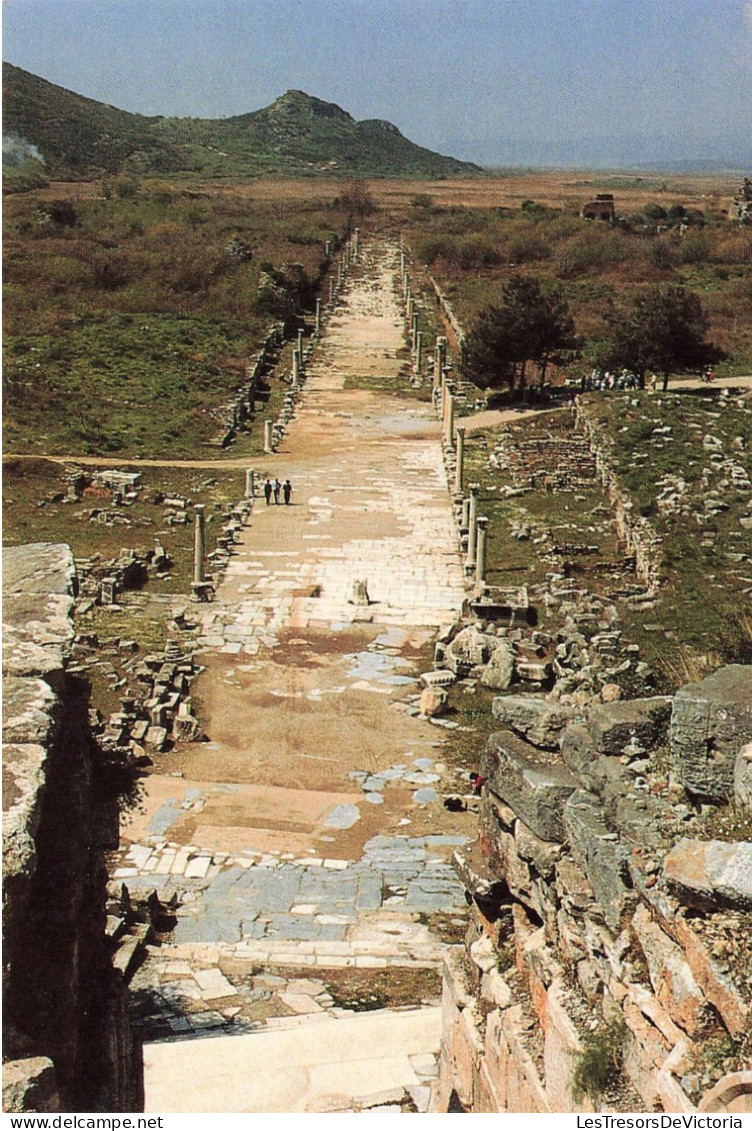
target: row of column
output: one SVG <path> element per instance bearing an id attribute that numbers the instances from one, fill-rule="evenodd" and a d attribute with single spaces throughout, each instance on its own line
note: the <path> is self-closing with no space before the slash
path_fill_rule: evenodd
<path id="1" fill-rule="evenodd" d="M 455 451 L 454 496 L 461 496 L 463 488 L 465 441 L 466 430 L 462 426 L 455 428 L 455 387 L 447 378 L 452 369 L 447 363 L 447 352 L 448 342 L 446 336 L 438 336 L 436 340 L 433 365 L 433 394 L 434 402 L 442 419 L 442 437 L 445 447 Z M 479 484 L 469 484 L 470 495 L 462 503 L 462 527 L 468 531 L 468 538 L 465 568 L 467 573 L 474 573 L 476 586 L 484 585 L 486 570 L 488 517 L 476 515 Z M 418 317 L 408 275 L 405 251 L 400 251 L 400 272 L 408 329 L 410 334 L 414 360 L 413 373 L 419 376 L 422 366 L 422 334 L 418 327 Z"/>
<path id="2" fill-rule="evenodd" d="M 279 436 L 292 415 L 294 404 L 305 377 L 304 331 L 299 329 L 291 360 L 291 393 L 286 394 L 280 421 L 276 423 L 270 419 L 264 420 L 264 452 L 270 454 L 275 451 Z M 329 280 L 329 309 L 334 306 L 349 266 L 350 262 L 360 262 L 360 230 L 355 228 L 343 247 L 342 252 L 336 262 L 336 282 L 332 264 Z M 321 335 L 323 322 L 323 308 L 322 299 L 318 296 L 315 307 L 314 340 Z M 331 241 L 326 241 L 325 252 L 328 261 L 331 257 Z"/>
<path id="3" fill-rule="evenodd" d="M 401 248 L 400 255 L 400 273 L 406 316 L 406 321 L 410 338 L 413 357 L 413 374 L 418 378 L 421 374 L 423 359 L 424 337 L 423 333 L 419 328 L 419 318 L 410 283 L 405 251 Z"/>

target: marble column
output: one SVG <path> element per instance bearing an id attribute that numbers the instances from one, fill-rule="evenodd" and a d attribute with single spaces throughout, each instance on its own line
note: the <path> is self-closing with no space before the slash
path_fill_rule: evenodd
<path id="1" fill-rule="evenodd" d="M 485 580 L 486 566 L 486 552 L 487 536 L 488 518 L 484 516 L 478 516 L 476 522 L 476 558 L 475 575 L 476 585 L 480 587 L 484 584 Z"/>
<path id="2" fill-rule="evenodd" d="M 465 427 L 459 426 L 456 431 L 456 455 L 455 478 L 454 488 L 456 493 L 461 493 L 463 484 L 464 461 Z"/>
<path id="3" fill-rule="evenodd" d="M 420 374 L 422 362 L 422 332 L 417 331 L 416 336 L 414 371 L 415 375 Z"/>
<path id="4" fill-rule="evenodd" d="M 321 332 L 321 310 L 322 304 L 320 298 L 317 298 L 316 301 L 315 324 L 315 332 L 320 335 Z"/>
<path id="5" fill-rule="evenodd" d="M 245 478 L 245 497 L 250 498 L 254 498 L 256 493 L 255 488 L 255 471 L 252 469 L 246 469 Z"/>
<path id="6" fill-rule="evenodd" d="M 447 402 L 445 423 L 444 438 L 447 446 L 454 447 L 454 395 L 448 391 L 446 400 Z"/>
<path id="7" fill-rule="evenodd" d="M 434 388 L 438 388 L 440 384 L 446 357 L 446 338 L 440 335 L 436 340 L 434 363 Z"/>
<path id="8" fill-rule="evenodd" d="M 264 436 L 264 451 L 268 453 L 273 452 L 273 421 L 268 419 L 264 423 L 264 427 L 265 431 Z"/>
<path id="9" fill-rule="evenodd" d="M 197 503 L 194 507 L 195 518 L 194 535 L 194 583 L 200 585 L 204 580 L 205 533 L 205 506 Z"/>
<path id="10" fill-rule="evenodd" d="M 466 570 L 470 571 L 474 569 L 476 564 L 477 528 L 476 522 L 477 516 L 478 494 L 480 486 L 477 482 L 469 484 L 470 497 L 468 519 L 468 542 L 466 564 Z"/>

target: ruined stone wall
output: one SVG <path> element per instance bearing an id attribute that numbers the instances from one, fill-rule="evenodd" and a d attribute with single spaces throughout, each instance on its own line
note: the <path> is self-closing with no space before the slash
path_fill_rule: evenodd
<path id="1" fill-rule="evenodd" d="M 429 273 L 427 273 L 430 282 L 433 288 L 443 317 L 454 335 L 456 347 L 459 351 L 465 338 L 465 332 L 459 321 L 453 307 L 433 276 Z"/>
<path id="2" fill-rule="evenodd" d="M 112 966 L 105 941 L 106 872 L 98 839 L 97 749 L 89 729 L 87 688 L 66 669 L 73 632 L 71 613 L 76 584 L 74 561 L 67 545 L 34 544 L 5 550 L 3 557 L 4 646 L 3 651 L 3 986 L 4 1108 L 18 1111 L 136 1111 L 142 1107 L 141 1053 L 129 1027 L 126 989 Z"/>
<path id="3" fill-rule="evenodd" d="M 480 806 L 478 839 L 455 853 L 455 866 L 466 887 L 472 917 L 465 946 L 454 948 L 445 969 L 443 1053 L 436 1111 L 446 1111 L 452 1093 L 471 1112 L 670 1111 L 752 1111 L 752 858 L 750 792 L 752 752 L 752 667 L 732 665 L 674 695 L 592 704 L 582 711 L 534 695 L 497 696 L 492 707 L 502 726 L 487 742 L 480 768 L 485 778 Z"/>
<path id="4" fill-rule="evenodd" d="M 634 556 L 636 571 L 650 593 L 654 593 L 660 585 L 662 568 L 662 540 L 648 520 L 634 511 L 634 503 L 619 481 L 610 460 L 610 442 L 605 432 L 601 431 L 581 398 L 575 398 L 576 429 L 587 437 L 596 462 L 596 469 L 612 506 L 618 534 L 625 545 L 629 554 Z"/>

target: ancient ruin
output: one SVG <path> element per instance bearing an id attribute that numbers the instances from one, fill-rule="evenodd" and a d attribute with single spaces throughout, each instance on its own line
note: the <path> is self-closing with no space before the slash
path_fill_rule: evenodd
<path id="1" fill-rule="evenodd" d="M 150 579 L 169 569 L 165 544 L 75 563 L 67 546 L 42 544 L 5 551 L 4 987 L 7 1109 L 17 1111 L 554 1112 L 595 1111 L 738 1112 L 752 1110 L 750 1056 L 752 666 L 728 663 L 666 695 L 629 632 L 628 613 L 648 616 L 664 581 L 663 540 L 623 487 L 606 431 L 585 397 L 569 408 L 561 431 L 534 426 L 535 412 L 480 423 L 471 391 L 453 374 L 449 341 L 463 332 L 447 300 L 413 264 L 407 246 L 366 240 L 357 228 L 331 267 L 329 297 L 280 363 L 289 381 L 278 420 L 255 418 L 265 453 L 242 476 L 239 500 L 210 509 L 185 495 L 159 499 L 164 528 L 193 526 L 190 592 L 162 598 L 168 637 L 152 651 L 76 631 L 75 609 L 145 608 Z M 666 478 L 656 509 L 692 520 L 707 538 L 726 491 L 746 507 L 738 533 L 748 532 L 750 485 L 741 447 L 709 432 L 697 436 L 702 480 Z M 98 480 L 78 467 L 68 492 L 82 506 L 94 483 L 104 494 L 85 521 L 126 527 L 139 478 Z M 276 329 L 256 362 L 219 443 L 228 446 L 256 413 L 256 385 L 279 342 Z M 508 544 L 531 549 L 512 585 L 499 585 L 494 545 L 503 525 Z M 290 474 L 293 506 L 263 500 L 262 479 Z M 523 504 L 537 491 L 551 508 L 547 518 L 497 509 L 497 501 Z M 119 709 L 91 707 L 85 680 L 104 677 Z M 750 559 L 740 542 L 729 572 L 744 587 Z M 426 397 L 396 402 L 374 379 Z M 649 436 L 653 453 L 669 441 L 665 429 Z"/>

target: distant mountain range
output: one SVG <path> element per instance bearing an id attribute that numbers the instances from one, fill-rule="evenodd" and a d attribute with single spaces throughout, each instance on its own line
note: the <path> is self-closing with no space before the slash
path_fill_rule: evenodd
<path id="1" fill-rule="evenodd" d="M 337 105 L 291 89 L 265 109 L 220 120 L 153 117 L 133 114 L 74 93 L 8 63 L 3 63 L 3 163 L 12 165 L 31 158 L 43 161 L 50 174 L 86 176 L 130 170 L 137 173 L 169 174 L 190 171 L 212 176 L 235 175 L 325 173 L 353 176 L 412 176 L 428 178 L 477 175 L 483 172 L 479 166 L 435 153 L 411 142 L 391 123 L 377 119 L 358 122 Z"/>

